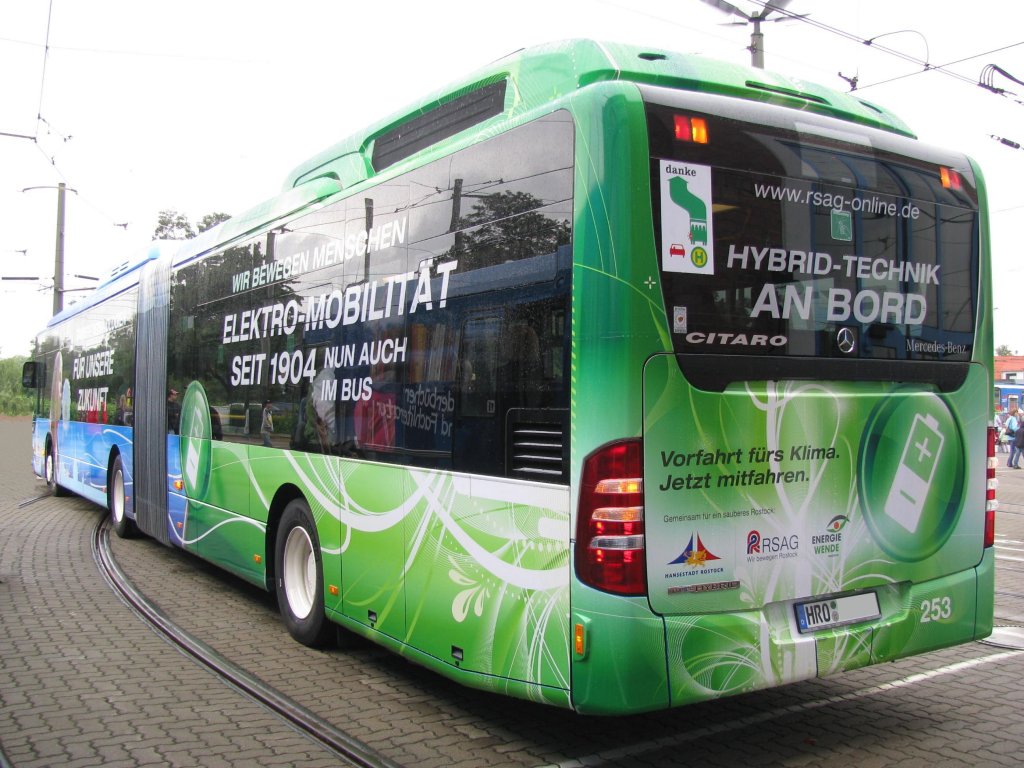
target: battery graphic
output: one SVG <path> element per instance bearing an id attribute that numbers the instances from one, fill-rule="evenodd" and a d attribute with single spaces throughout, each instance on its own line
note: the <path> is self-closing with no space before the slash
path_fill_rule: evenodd
<path id="1" fill-rule="evenodd" d="M 933 416 L 916 414 L 884 507 L 886 514 L 910 533 L 916 532 L 938 463 L 945 437 L 938 431 L 938 423 Z"/>

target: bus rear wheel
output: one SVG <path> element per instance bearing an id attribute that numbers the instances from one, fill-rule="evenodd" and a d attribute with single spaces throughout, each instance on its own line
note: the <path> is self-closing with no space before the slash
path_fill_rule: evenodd
<path id="1" fill-rule="evenodd" d="M 278 530 L 275 544 L 276 592 L 280 611 L 289 632 L 294 639 L 308 647 L 323 647 L 333 637 L 333 627 L 324 614 L 323 569 L 317 533 L 308 505 L 303 499 L 295 499 L 286 506 Z"/>
<path id="2" fill-rule="evenodd" d="M 131 538 L 137 531 L 135 522 L 126 515 L 126 500 L 123 463 L 120 456 L 116 456 L 112 465 L 108 487 L 108 506 L 110 513 L 112 526 L 116 534 L 121 538 Z"/>

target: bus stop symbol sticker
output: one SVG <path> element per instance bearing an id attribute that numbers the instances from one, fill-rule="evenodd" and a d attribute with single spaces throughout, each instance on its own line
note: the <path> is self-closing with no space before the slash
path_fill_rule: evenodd
<path id="1" fill-rule="evenodd" d="M 661 160 L 661 175 L 662 269 L 667 272 L 714 274 L 711 185 L 711 167 Z"/>
<path id="2" fill-rule="evenodd" d="M 853 224 L 851 212 L 833 209 L 831 212 L 831 234 L 833 240 L 849 242 L 853 242 Z"/>

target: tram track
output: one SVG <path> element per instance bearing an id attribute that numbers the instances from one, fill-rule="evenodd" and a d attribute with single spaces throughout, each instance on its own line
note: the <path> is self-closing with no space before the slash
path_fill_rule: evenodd
<path id="1" fill-rule="evenodd" d="M 147 599 L 139 590 L 148 588 L 145 574 L 130 567 L 134 561 L 130 558 L 122 560 L 128 571 L 123 570 L 114 558 L 114 551 L 123 554 L 110 534 L 109 522 L 105 518 L 94 528 L 93 556 L 108 583 L 144 622 L 175 646 L 251 700 L 256 700 L 296 731 L 306 736 L 329 754 L 337 756 L 339 764 L 366 766 L 397 766 L 382 757 L 371 747 L 313 714 L 305 707 L 311 707 L 320 712 L 328 712 L 315 697 L 303 699 L 304 707 L 281 692 L 289 687 L 274 688 L 245 670 L 247 658 L 244 653 L 234 656 L 243 666 L 225 659 L 215 650 L 180 627 L 175 621 L 189 621 L 181 611 L 190 609 L 171 603 L 166 604 L 167 612 Z M 562 721 L 561 713 L 549 713 L 534 721 L 532 712 L 523 713 L 513 702 L 507 706 L 517 722 L 525 718 L 536 726 L 528 729 L 540 742 L 546 744 L 552 757 L 573 754 L 559 737 L 551 737 L 545 742 L 539 736 L 542 721 Z M 1002 627 L 1021 627 L 1024 620 L 1011 606 L 1021 605 L 1021 597 L 1011 583 L 1006 585 L 1010 589 L 1005 593 L 997 590 L 996 624 Z M 651 721 L 652 734 L 674 732 L 670 714 Z M 470 733 L 489 734 L 492 723 L 474 721 Z M 198 632 L 208 641 L 223 643 L 225 635 L 208 635 L 200 628 Z M 510 756 L 506 752 L 486 762 L 497 765 Z M 462 722 L 461 710 L 452 707 L 453 721 Z M 592 730 L 577 724 L 583 734 L 593 734 Z M 352 743 L 358 747 L 354 758 L 349 749 Z M 138 588 L 128 574 L 132 574 L 140 579 Z M 153 620 L 148 619 L 145 608 L 155 613 Z M 495 714 L 499 729 L 507 727 Z M 171 555 L 185 554 L 175 550 L 166 550 Z M 137 604 L 132 592 L 141 599 L 141 606 Z M 411 695 L 415 697 L 419 693 L 411 687 Z M 338 725 L 349 727 L 348 720 Z M 197 627 L 187 624 L 194 633 Z M 281 681 L 270 679 L 279 686 Z M 158 554 L 164 547 L 156 547 Z"/>
<path id="2" fill-rule="evenodd" d="M 330 724 L 292 699 L 225 657 L 171 620 L 161 609 L 138 590 L 117 563 L 110 548 L 109 518 L 104 516 L 94 530 L 92 544 L 93 557 L 101 573 L 108 584 L 143 622 L 188 656 L 244 695 L 258 702 L 299 732 L 338 758 L 344 765 L 359 768 L 402 768 L 352 735 Z"/>

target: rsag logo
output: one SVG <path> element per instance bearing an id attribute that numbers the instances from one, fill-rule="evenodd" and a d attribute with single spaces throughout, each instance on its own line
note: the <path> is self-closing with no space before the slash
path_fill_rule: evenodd
<path id="1" fill-rule="evenodd" d="M 747 561 L 771 561 L 783 558 L 793 558 L 798 556 L 800 544 L 799 537 L 796 533 L 776 536 L 763 536 L 758 530 L 750 530 L 747 535 Z"/>
<path id="2" fill-rule="evenodd" d="M 759 531 L 751 530 L 747 536 L 747 555 L 756 554 L 760 554 L 761 551 L 760 546 L 761 539 Z"/>

